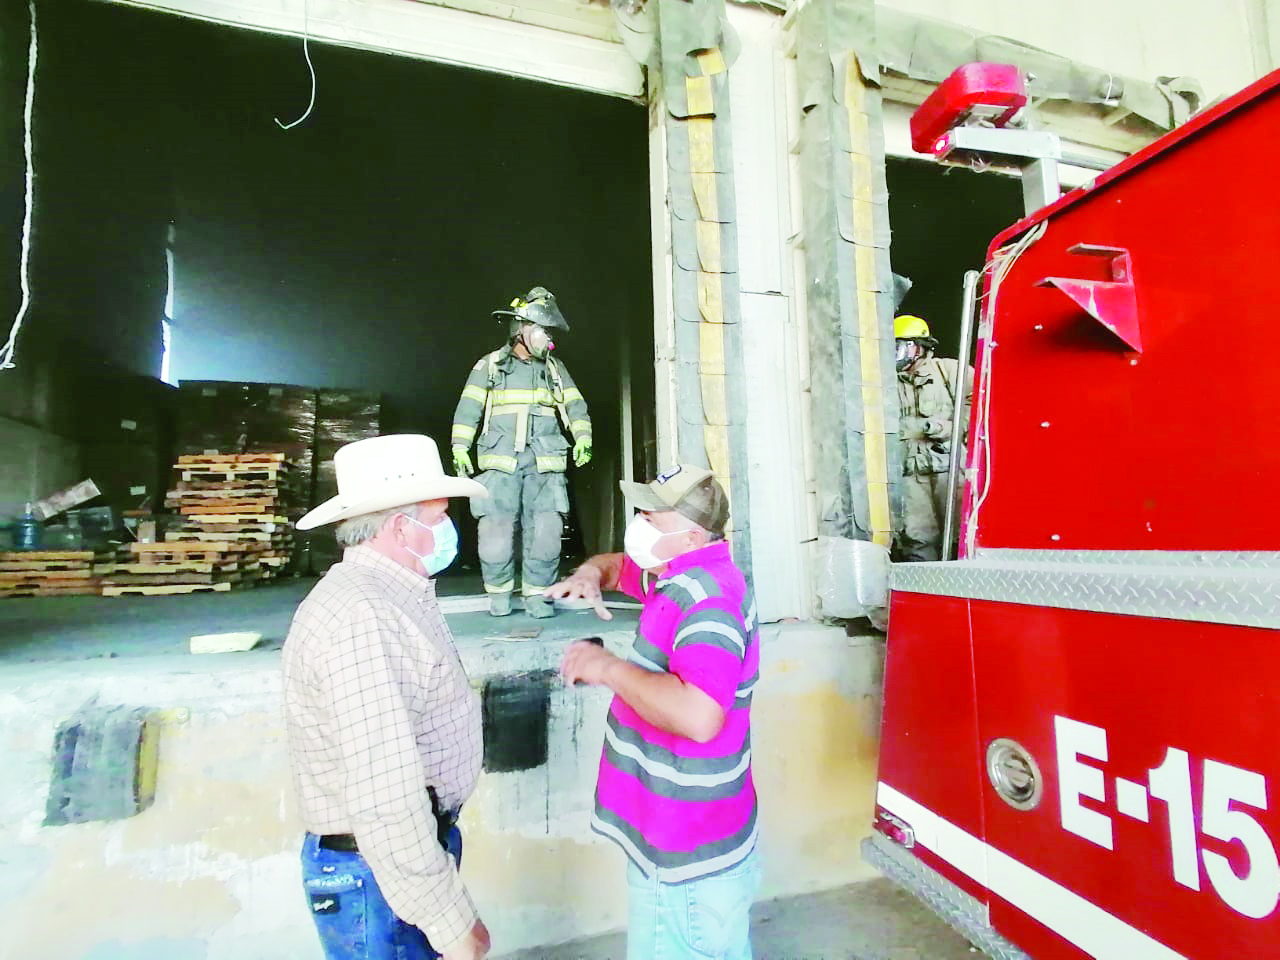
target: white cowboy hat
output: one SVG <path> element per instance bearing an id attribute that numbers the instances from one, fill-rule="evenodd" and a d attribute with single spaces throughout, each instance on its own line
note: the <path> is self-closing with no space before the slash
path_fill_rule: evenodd
<path id="1" fill-rule="evenodd" d="M 338 449 L 333 457 L 339 494 L 314 508 L 296 523 L 297 530 L 305 530 L 354 517 L 429 500 L 453 497 L 484 497 L 488 495 L 486 488 L 475 480 L 447 475 L 443 469 L 436 443 L 429 436 L 413 434 L 398 434 L 375 437 L 350 443 Z"/>

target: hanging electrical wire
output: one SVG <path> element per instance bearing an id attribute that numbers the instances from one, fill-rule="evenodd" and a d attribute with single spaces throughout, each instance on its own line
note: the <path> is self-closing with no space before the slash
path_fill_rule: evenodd
<path id="1" fill-rule="evenodd" d="M 316 93 L 316 75 L 309 51 L 309 21 L 308 0 L 303 0 L 303 40 L 304 56 L 310 73 L 311 87 L 310 99 L 305 111 L 300 117 L 288 124 L 283 123 L 278 117 L 273 119 L 282 130 L 289 130 L 305 121 L 311 113 L 315 103 Z"/>
<path id="2" fill-rule="evenodd" d="M 0 370 L 14 368 L 18 337 L 31 303 L 29 271 L 30 241 L 34 195 L 33 145 L 32 126 L 36 68 L 38 49 L 35 0 L 29 0 L 30 34 L 27 80 L 24 113 L 25 198 L 19 269 L 19 279 L 21 291 L 21 301 L 7 341 L 0 349 Z"/>
<path id="3" fill-rule="evenodd" d="M 979 325 L 984 346 L 978 387 L 979 407 L 977 422 L 982 461 L 981 487 L 970 508 L 965 538 L 965 556 L 974 557 L 980 512 L 990 493 L 992 472 L 992 448 L 990 414 L 991 380 L 992 362 L 997 344 L 994 334 L 995 311 L 1001 285 L 1018 260 L 1047 231 L 1048 221 L 1041 221 L 1011 245 L 996 251 L 986 269 L 991 280 L 987 293 L 981 297 L 983 322 Z"/>

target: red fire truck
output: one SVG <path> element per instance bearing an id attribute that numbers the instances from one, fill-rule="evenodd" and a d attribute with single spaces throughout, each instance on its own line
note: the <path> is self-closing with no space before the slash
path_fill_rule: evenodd
<path id="1" fill-rule="evenodd" d="M 1272 149 L 1280 135 L 1280 71 L 1197 116 L 1138 154 L 1010 227 L 993 241 L 981 279 L 974 396 L 957 561 L 893 565 L 876 829 L 866 846 L 868 859 L 923 898 L 978 946 L 997 958 L 1144 960 L 1280 958 L 1280 433 L 1280 214 Z M 921 130 L 940 154 L 952 146 L 936 128 Z M 1054 154 L 1024 152 L 1033 164 Z"/>

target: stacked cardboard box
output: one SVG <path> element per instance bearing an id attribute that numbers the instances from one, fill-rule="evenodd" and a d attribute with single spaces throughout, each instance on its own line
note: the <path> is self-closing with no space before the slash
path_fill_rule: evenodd
<path id="1" fill-rule="evenodd" d="M 174 456 L 174 409 L 177 390 L 153 378 L 94 371 L 83 376 L 75 389 L 80 400 L 75 436 L 80 445 L 80 475 L 94 480 L 103 495 L 98 502 L 121 511 L 139 509 L 155 511 L 160 508 L 167 482 L 167 468 Z"/>
<path id="2" fill-rule="evenodd" d="M 23 328 L 23 364 L 0 375 L 0 416 L 37 429 L 44 435 L 37 446 L 6 444 L 0 463 L 48 478 L 38 493 L 85 478 L 93 478 L 102 494 L 93 504 L 121 511 L 142 507 L 158 509 L 165 489 L 167 465 L 172 464 L 177 390 L 155 378 L 132 373 L 108 359 L 103 351 L 84 349 L 84 344 L 64 336 L 80 324 L 46 323 Z M 21 507 L 21 500 L 4 505 Z M 121 357 L 132 350 L 115 351 Z M 46 303 L 56 314 L 57 306 Z"/>
<path id="3" fill-rule="evenodd" d="M 338 493 L 333 461 L 334 455 L 339 448 L 349 443 L 378 436 L 381 431 L 382 401 L 380 394 L 365 391 L 330 389 L 320 389 L 317 394 L 316 439 L 316 488 L 313 504 L 321 503 Z"/>
<path id="4" fill-rule="evenodd" d="M 296 519 L 310 507 L 314 478 L 314 453 L 317 399 L 315 388 L 282 384 L 215 381 L 182 381 L 178 396 L 178 453 L 191 456 L 221 456 L 267 452 L 279 452 L 292 465 L 287 478 L 282 478 L 279 488 L 281 512 Z"/>
<path id="5" fill-rule="evenodd" d="M 368 391 L 220 381 L 184 381 L 179 391 L 179 449 L 186 455 L 226 455 L 270 451 L 282 452 L 294 468 L 280 486 L 279 514 L 295 521 L 309 509 L 337 493 L 333 454 L 344 444 L 381 434 L 382 396 Z M 342 555 L 331 526 L 302 535 L 293 554 L 292 573 L 322 573 Z"/>
<path id="6" fill-rule="evenodd" d="M 317 396 L 316 443 L 315 451 L 316 479 L 312 505 L 317 505 L 338 494 L 333 458 L 337 450 L 347 443 L 378 436 L 381 431 L 382 395 L 365 391 L 334 389 L 320 389 Z M 321 574 L 341 558 L 342 548 L 337 544 L 331 525 L 306 534 L 307 567 L 313 574 Z"/>
<path id="7" fill-rule="evenodd" d="M 75 595 L 99 595 L 102 589 L 102 573 L 110 569 L 111 554 L 91 550 L 83 551 L 29 551 L 0 553 L 0 597 L 58 596 Z"/>

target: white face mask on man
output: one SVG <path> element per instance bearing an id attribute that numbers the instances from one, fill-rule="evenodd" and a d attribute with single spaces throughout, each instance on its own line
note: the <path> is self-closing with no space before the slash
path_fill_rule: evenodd
<path id="1" fill-rule="evenodd" d="M 652 550 L 663 537 L 690 532 L 686 530 L 665 532 L 659 531 L 645 515 L 637 513 L 628 524 L 624 536 L 624 551 L 641 569 L 652 569 L 666 564 L 670 560 L 657 557 Z"/>

